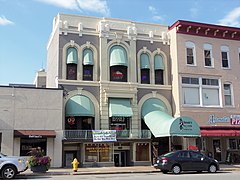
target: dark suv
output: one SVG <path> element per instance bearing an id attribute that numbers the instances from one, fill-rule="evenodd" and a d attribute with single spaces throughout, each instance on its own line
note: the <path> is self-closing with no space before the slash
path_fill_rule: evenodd
<path id="1" fill-rule="evenodd" d="M 170 172 L 170 171 L 175 174 L 179 174 L 182 171 L 195 171 L 199 172 L 206 171 L 213 173 L 218 171 L 216 170 L 219 170 L 219 165 L 218 161 L 203 154 L 197 151 L 189 150 L 178 150 L 176 151 L 170 152 L 159 157 L 156 164 L 154 164 L 154 167 L 161 170 L 164 173 Z"/>

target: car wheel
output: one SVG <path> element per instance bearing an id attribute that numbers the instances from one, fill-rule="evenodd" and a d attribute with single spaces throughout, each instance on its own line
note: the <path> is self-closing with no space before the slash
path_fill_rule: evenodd
<path id="1" fill-rule="evenodd" d="M 181 167 L 178 165 L 174 165 L 172 168 L 172 173 L 177 174 L 179 174 L 181 171 Z"/>
<path id="2" fill-rule="evenodd" d="M 216 165 L 212 164 L 209 166 L 209 170 L 208 170 L 210 173 L 214 173 L 218 170 L 217 169 Z"/>
<path id="3" fill-rule="evenodd" d="M 5 179 L 10 179 L 14 178 L 14 177 L 16 174 L 16 168 L 13 166 L 5 166 L 4 168 L 3 166 L 2 173 L 2 178 Z"/>
<path id="4" fill-rule="evenodd" d="M 162 170 L 163 175 L 164 174 L 167 174 L 168 172 L 168 170 Z"/>

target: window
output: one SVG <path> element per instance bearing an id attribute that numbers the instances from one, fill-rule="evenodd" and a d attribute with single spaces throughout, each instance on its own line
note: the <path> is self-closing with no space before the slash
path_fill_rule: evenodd
<path id="1" fill-rule="evenodd" d="M 150 84 L 150 68 L 149 57 L 146 53 L 142 53 L 144 54 L 141 54 L 140 59 L 141 75 L 141 83 L 144 84 Z"/>
<path id="2" fill-rule="evenodd" d="M 226 46 L 221 46 L 221 50 L 222 62 L 222 67 L 225 68 L 229 68 L 229 48 Z"/>
<path id="3" fill-rule="evenodd" d="M 186 77 L 182 77 L 182 100 L 184 105 L 206 106 L 219 106 L 220 104 L 220 95 L 219 88 L 220 90 L 219 84 L 219 80 L 217 79 L 204 78 Z"/>
<path id="4" fill-rule="evenodd" d="M 136 146 L 136 161 L 149 161 L 149 143 L 137 143 Z"/>
<path id="5" fill-rule="evenodd" d="M 76 48 L 71 47 L 67 49 L 67 77 L 65 77 L 69 80 L 76 80 L 77 78 L 77 67 L 78 59 L 77 52 Z"/>
<path id="6" fill-rule="evenodd" d="M 83 80 L 85 80 L 92 81 L 93 79 L 93 61 L 94 63 L 93 56 L 93 51 L 91 49 L 87 48 L 88 49 L 84 49 L 83 54 Z"/>
<path id="7" fill-rule="evenodd" d="M 187 65 L 195 65 L 195 57 L 194 59 L 195 55 L 195 47 L 194 43 L 190 42 L 186 42 L 186 51 Z"/>
<path id="8" fill-rule="evenodd" d="M 205 66 L 209 67 L 213 67 L 212 58 L 212 45 L 208 44 L 204 44 L 204 58 Z"/>
<path id="9" fill-rule="evenodd" d="M 164 83 L 164 73 L 165 65 L 164 67 L 163 57 L 160 55 L 155 55 L 154 60 L 155 77 L 155 84 L 159 84 L 163 85 Z"/>
<path id="10" fill-rule="evenodd" d="M 231 85 L 229 84 L 224 84 L 224 94 L 225 106 L 232 106 L 232 100 L 231 89 Z"/>
<path id="11" fill-rule="evenodd" d="M 128 78 L 127 76 L 128 64 L 127 54 L 125 49 L 121 46 L 117 45 L 115 46 L 113 46 L 110 50 L 110 81 L 127 82 Z"/>
<path id="12" fill-rule="evenodd" d="M 105 144 L 98 143 L 100 144 L 86 144 L 85 147 L 85 162 L 112 162 L 113 160 L 112 155 L 113 157 L 113 144 Z"/>

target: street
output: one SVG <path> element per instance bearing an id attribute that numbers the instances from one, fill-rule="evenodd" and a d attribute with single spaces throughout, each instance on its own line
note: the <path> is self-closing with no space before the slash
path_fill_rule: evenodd
<path id="1" fill-rule="evenodd" d="M 128 174 L 130 173 L 122 174 L 108 174 L 88 175 L 70 175 L 50 176 L 17 176 L 16 179 L 42 179 L 47 180 L 45 179 L 58 180 L 62 180 L 66 179 L 70 180 L 75 180 L 79 179 L 84 180 L 96 180 L 100 179 L 117 180 L 121 179 L 124 180 L 144 180 L 148 179 L 155 180 L 159 180 L 160 177 L 161 179 L 162 180 L 173 180 L 177 178 L 179 180 L 191 179 L 198 180 L 203 180 L 201 179 L 208 180 L 218 180 L 235 179 L 239 179 L 240 175 L 240 171 L 228 171 L 224 172 L 220 172 L 212 174 L 210 173 L 197 173 L 191 172 L 193 173 L 185 172 L 181 173 L 183 174 L 177 175 L 170 174 L 154 173 L 134 173 Z"/>

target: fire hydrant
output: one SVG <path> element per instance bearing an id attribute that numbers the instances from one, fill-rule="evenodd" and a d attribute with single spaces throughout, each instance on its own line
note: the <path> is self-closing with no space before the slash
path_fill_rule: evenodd
<path id="1" fill-rule="evenodd" d="M 75 158 L 72 163 L 73 167 L 73 171 L 76 172 L 77 172 L 78 168 L 78 164 L 79 164 L 78 160 Z"/>

